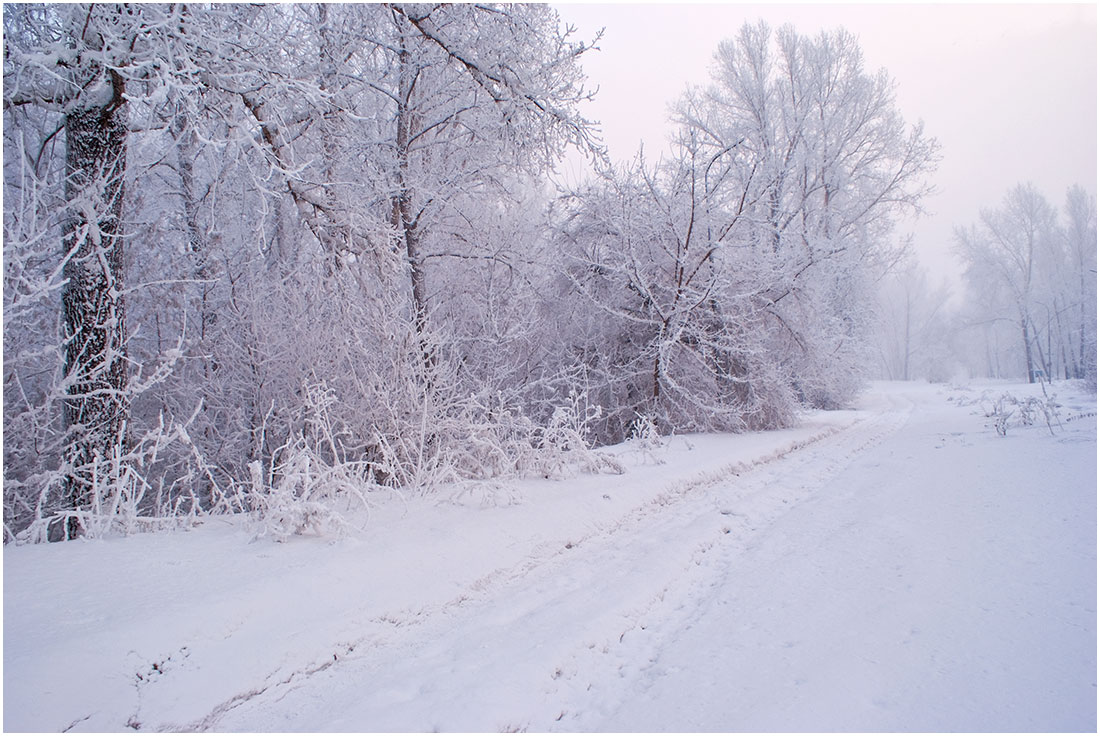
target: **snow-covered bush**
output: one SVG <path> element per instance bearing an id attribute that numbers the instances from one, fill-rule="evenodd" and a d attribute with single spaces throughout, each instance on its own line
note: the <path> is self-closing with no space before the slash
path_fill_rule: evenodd
<path id="1" fill-rule="evenodd" d="M 82 467 L 58 467 L 21 479 L 8 479 L 5 489 L 5 541 L 34 542 L 56 541 L 67 538 L 74 519 L 86 538 L 99 538 L 191 524 L 211 507 L 233 512 L 243 510 L 240 501 L 213 483 L 209 469 L 189 436 L 186 424 L 167 424 L 163 419 L 125 449 L 123 443 L 116 443 L 112 456 L 105 458 L 96 456 Z M 74 474 L 86 479 L 88 504 L 77 507 L 66 503 L 61 490 L 66 478 Z M 185 472 L 168 473 L 163 460 L 170 450 L 181 456 L 191 455 Z M 206 481 L 208 504 L 202 504 L 194 494 L 194 489 L 204 486 Z"/>
<path id="2" fill-rule="evenodd" d="M 302 387 L 307 415 L 299 432 L 273 452 L 267 472 L 258 459 L 249 463 L 248 507 L 257 513 L 260 526 L 256 537 L 268 536 L 283 542 L 292 535 L 338 533 L 354 527 L 356 515 L 369 513 L 369 494 L 381 489 L 375 479 L 377 470 L 372 463 L 349 453 L 348 448 L 350 437 L 346 429 L 331 413 L 337 402 L 336 394 L 322 382 Z"/>
<path id="3" fill-rule="evenodd" d="M 536 432 L 537 442 L 529 453 L 520 460 L 519 468 L 522 475 L 538 474 L 544 477 L 557 479 L 570 477 L 578 472 L 623 472 L 623 468 L 610 456 L 592 449 L 587 438 L 590 424 L 602 416 L 602 408 L 598 405 L 590 405 L 577 394 L 572 394 L 568 404 L 556 408 L 547 425 Z"/>
<path id="4" fill-rule="evenodd" d="M 661 436 L 655 422 L 649 415 L 637 414 L 635 420 L 631 425 L 627 440 L 631 450 L 640 454 L 644 461 L 663 465 L 664 461 L 655 454 L 665 446 L 665 441 Z"/>
<path id="5" fill-rule="evenodd" d="M 358 510 L 369 510 L 368 495 L 376 486 L 368 463 L 361 461 L 331 463 L 307 445 L 301 437 L 289 446 L 280 448 L 269 476 L 265 480 L 259 461 L 251 463 L 252 487 L 248 497 L 249 505 L 257 514 L 260 527 L 256 534 L 257 538 L 270 536 L 278 541 L 285 541 L 291 536 L 309 533 L 320 535 L 356 528 L 351 516 Z"/>
<path id="6" fill-rule="evenodd" d="M 990 399 L 983 394 L 982 402 L 985 412 L 985 416 L 991 419 L 994 430 L 1001 436 L 1006 436 L 1010 426 L 1031 427 L 1041 419 L 1052 435 L 1054 434 L 1054 425 L 1061 425 L 1060 406 L 1054 394 L 1047 395 L 1045 389 L 1043 398 L 1032 396 L 1020 398 L 1008 392 L 1004 392 L 994 399 Z"/>
<path id="7" fill-rule="evenodd" d="M 557 479 L 572 477 L 578 473 L 623 472 L 622 468 L 613 458 L 593 448 L 589 439 L 591 423 L 599 418 L 601 409 L 587 404 L 575 393 L 567 403 L 556 408 L 545 425 L 540 425 L 516 407 L 507 407 L 495 402 L 488 407 L 472 397 L 451 407 L 450 415 L 426 417 L 422 428 L 424 454 L 409 466 L 414 472 L 400 471 L 406 479 L 401 485 L 427 491 L 448 483 L 466 485 L 470 482 L 505 482 L 510 479 L 538 477 Z M 382 438 L 380 445 L 387 449 L 387 456 L 394 457 L 393 444 Z"/>

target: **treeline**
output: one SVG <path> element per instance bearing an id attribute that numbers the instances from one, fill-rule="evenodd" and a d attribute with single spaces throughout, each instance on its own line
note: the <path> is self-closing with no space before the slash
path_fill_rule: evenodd
<path id="1" fill-rule="evenodd" d="M 799 406 L 838 407 L 852 396 L 869 367 L 874 283 L 898 257 L 892 224 L 918 206 L 937 155 L 935 143 L 899 117 L 888 75 L 865 70 L 856 40 L 843 30 L 811 37 L 751 24 L 719 48 L 710 84 L 689 90 L 677 106 L 675 144 L 662 159 L 609 166 L 580 104 L 590 97 L 581 63 L 597 39 L 578 41 L 547 5 L 13 5 L 4 7 L 4 541 L 60 539 L 154 526 L 180 515 L 256 511 L 288 529 L 306 525 L 383 487 L 411 490 L 610 467 L 591 447 L 655 433 L 773 427 L 789 423 Z M 551 192 L 543 182 L 568 145 L 584 149 L 602 173 L 574 192 Z"/>
<path id="2" fill-rule="evenodd" d="M 919 378 L 941 381 L 961 376 L 977 376 L 1030 382 L 1077 379 L 1096 390 L 1097 280 L 1097 213 L 1095 197 L 1078 184 L 1069 189 L 1059 210 L 1030 182 L 1010 188 L 998 206 L 981 209 L 976 223 L 955 229 L 954 252 L 965 267 L 962 297 L 955 300 L 947 284 L 933 285 L 924 269 L 911 260 L 885 278 L 879 294 L 881 325 L 878 341 L 881 376 L 904 381 Z"/>

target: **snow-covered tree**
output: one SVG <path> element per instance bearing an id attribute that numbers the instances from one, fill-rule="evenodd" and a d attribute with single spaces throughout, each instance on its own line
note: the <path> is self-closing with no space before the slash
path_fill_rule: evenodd
<path id="1" fill-rule="evenodd" d="M 577 287 L 619 322 L 622 379 L 630 375 L 627 412 L 652 413 L 667 427 L 774 426 L 788 421 L 797 402 L 834 407 L 852 396 L 866 370 L 873 313 L 872 282 L 899 256 L 890 232 L 900 216 L 918 209 L 938 150 L 919 125 L 908 128 L 895 107 L 890 77 L 865 71 L 856 39 L 842 30 L 807 39 L 787 27 L 774 34 L 765 24 L 743 26 L 736 38 L 719 46 L 711 86 L 689 91 L 678 108 L 676 145 L 670 156 L 652 168 L 640 161 L 587 192 L 578 193 L 564 235 L 576 266 L 572 274 Z"/>
<path id="2" fill-rule="evenodd" d="M 120 483 L 127 440 L 130 401 L 124 245 L 127 239 L 123 207 L 126 198 L 129 82 L 144 75 L 160 41 L 151 26 L 159 11 L 113 5 L 72 5 L 68 6 L 18 6 L 5 9 L 5 75 L 4 96 L 7 195 L 19 198 L 24 206 L 6 211 L 8 278 L 4 297 L 16 320 L 33 310 L 51 307 L 29 302 L 49 297 L 55 286 L 60 290 L 60 327 L 57 347 L 63 357 L 54 386 L 44 387 L 34 400 L 21 391 L 7 404 L 16 414 L 39 414 L 38 429 L 50 426 L 50 445 L 58 448 L 56 472 L 43 483 L 59 487 L 59 504 L 72 512 L 52 526 L 53 537 L 73 537 L 85 531 L 79 511 L 88 510 L 100 486 Z M 44 261 L 46 280 L 35 283 L 30 268 L 45 241 L 61 236 L 54 257 Z M 47 406 L 60 397 L 61 425 L 54 425 Z M 23 324 L 5 323 L 5 338 L 14 337 Z M 39 207 L 58 208 L 46 215 Z M 15 472 L 34 473 L 30 467 Z"/>
<path id="3" fill-rule="evenodd" d="M 735 146 L 748 152 L 744 167 L 753 173 L 761 198 L 752 218 L 743 221 L 742 238 L 758 248 L 767 245 L 773 262 L 770 312 L 790 339 L 772 349 L 783 351 L 801 396 L 816 405 L 833 406 L 850 396 L 863 370 L 871 320 L 871 282 L 899 256 L 891 233 L 900 216 L 917 212 L 929 188 L 927 177 L 937 161 L 937 143 L 925 135 L 921 123 L 908 127 L 895 106 L 892 81 L 885 71 L 866 71 L 856 38 L 842 29 L 805 38 L 786 26 L 774 34 L 765 24 L 745 25 L 735 39 L 719 46 L 714 85 L 687 97 L 681 115 L 684 124 L 697 129 L 702 139 L 717 150 Z"/>
<path id="4" fill-rule="evenodd" d="M 1067 339 L 1065 362 L 1073 377 L 1088 380 L 1094 387 L 1096 382 L 1097 282 L 1096 276 L 1097 258 L 1097 215 L 1096 200 L 1080 186 L 1073 186 L 1067 193 L 1064 212 L 1065 224 L 1062 231 L 1064 250 L 1062 262 L 1065 268 L 1062 282 L 1066 291 L 1062 299 L 1063 308 L 1057 311 Z"/>
<path id="5" fill-rule="evenodd" d="M 12 533 L 33 521 L 67 519 L 63 536 L 80 533 L 81 520 L 104 509 L 86 484 L 114 483 L 150 431 L 178 426 L 180 442 L 141 462 L 142 513 L 177 508 L 240 507 L 256 476 L 274 485 L 285 448 L 307 447 L 326 463 L 367 462 L 376 479 L 409 479 L 425 448 L 407 450 L 424 422 L 462 413 L 453 402 L 486 368 L 462 375 L 470 347 L 460 331 L 509 303 L 508 320 L 527 319 L 495 274 L 532 261 L 522 248 L 532 229 L 500 214 L 537 212 L 537 206 L 514 207 L 566 144 L 598 151 L 576 105 L 587 97 L 578 60 L 590 46 L 575 41 L 547 6 L 295 5 L 13 6 L 5 7 L 5 203 L 5 254 L 5 419 L 26 432 L 5 445 L 5 521 Z M 494 296 L 468 300 L 468 284 L 488 280 Z M 428 325 L 433 309 L 447 318 Z"/>
<path id="6" fill-rule="evenodd" d="M 1033 184 L 1021 184 L 1006 193 L 1001 207 L 981 210 L 979 224 L 956 230 L 957 252 L 965 263 L 967 281 L 979 291 L 985 319 L 1011 321 L 1017 333 L 1023 370 L 1029 382 L 1036 381 L 1045 362 L 1038 356 L 1042 346 L 1036 341 L 1042 288 L 1045 273 L 1049 273 L 1056 255 L 1057 241 L 1057 213 Z"/>

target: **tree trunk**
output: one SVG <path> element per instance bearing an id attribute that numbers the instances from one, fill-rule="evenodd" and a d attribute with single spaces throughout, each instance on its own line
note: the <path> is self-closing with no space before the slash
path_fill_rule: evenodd
<path id="1" fill-rule="evenodd" d="M 67 432 L 65 457 L 67 470 L 63 492 L 63 508 L 77 511 L 89 509 L 106 462 L 121 448 L 129 409 L 124 332 L 122 200 L 124 193 L 126 130 L 121 78 L 112 72 L 113 99 L 105 106 L 94 106 L 69 112 L 65 122 L 67 192 L 72 211 L 63 235 L 64 251 L 73 255 L 63 268 L 67 282 L 62 292 L 67 393 L 63 410 Z M 73 538 L 84 533 L 80 519 L 70 515 L 63 530 L 55 530 L 53 537 Z"/>
<path id="2" fill-rule="evenodd" d="M 412 211 L 410 176 L 409 166 L 411 131 L 413 124 L 413 115 L 410 104 L 415 84 L 415 76 L 406 46 L 406 40 L 402 38 L 398 56 L 399 70 L 399 87 L 396 126 L 396 146 L 398 159 L 397 176 L 397 189 L 393 201 L 392 224 L 403 237 L 409 270 L 415 332 L 418 340 L 426 375 L 430 377 L 434 361 L 427 334 L 428 326 L 428 313 L 426 287 L 423 259 L 420 251 L 419 220 Z"/>
<path id="3" fill-rule="evenodd" d="M 1025 358 L 1028 382 L 1033 384 L 1035 381 L 1033 366 L 1032 346 L 1029 331 L 1029 319 L 1025 316 L 1021 318 L 1020 324 L 1022 332 L 1022 337 L 1025 350 Z"/>
<path id="4" fill-rule="evenodd" d="M 903 381 L 910 381 L 911 332 L 911 315 L 912 305 L 908 287 L 907 285 L 906 290 L 905 325 L 904 340 Z"/>

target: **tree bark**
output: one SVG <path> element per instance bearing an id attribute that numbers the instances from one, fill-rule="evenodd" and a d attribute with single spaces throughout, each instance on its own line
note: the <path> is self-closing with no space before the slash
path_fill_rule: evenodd
<path id="1" fill-rule="evenodd" d="M 63 233 L 64 252 L 72 255 L 63 269 L 67 282 L 61 294 L 64 324 L 66 389 L 64 417 L 67 432 L 63 506 L 76 512 L 90 507 L 103 465 L 121 448 L 129 410 L 125 345 L 125 307 L 123 293 L 123 236 L 121 223 L 127 134 L 123 102 L 123 81 L 114 71 L 109 73 L 113 91 L 112 101 L 103 106 L 92 106 L 70 112 L 65 120 L 67 192 L 72 212 Z M 62 533 L 64 538 L 78 537 L 85 531 L 79 517 L 69 516 Z"/>
<path id="2" fill-rule="evenodd" d="M 393 200 L 392 223 L 403 238 L 409 270 L 415 333 L 419 342 L 424 369 L 429 377 L 435 362 L 428 340 L 428 312 L 426 286 L 423 259 L 420 248 L 419 218 L 412 213 L 412 185 L 410 181 L 410 142 L 412 137 L 413 113 L 410 105 L 415 85 L 415 75 L 406 45 L 408 41 L 402 36 L 398 55 L 399 73 L 399 83 L 396 125 L 396 147 L 398 159 L 396 192 Z"/>

